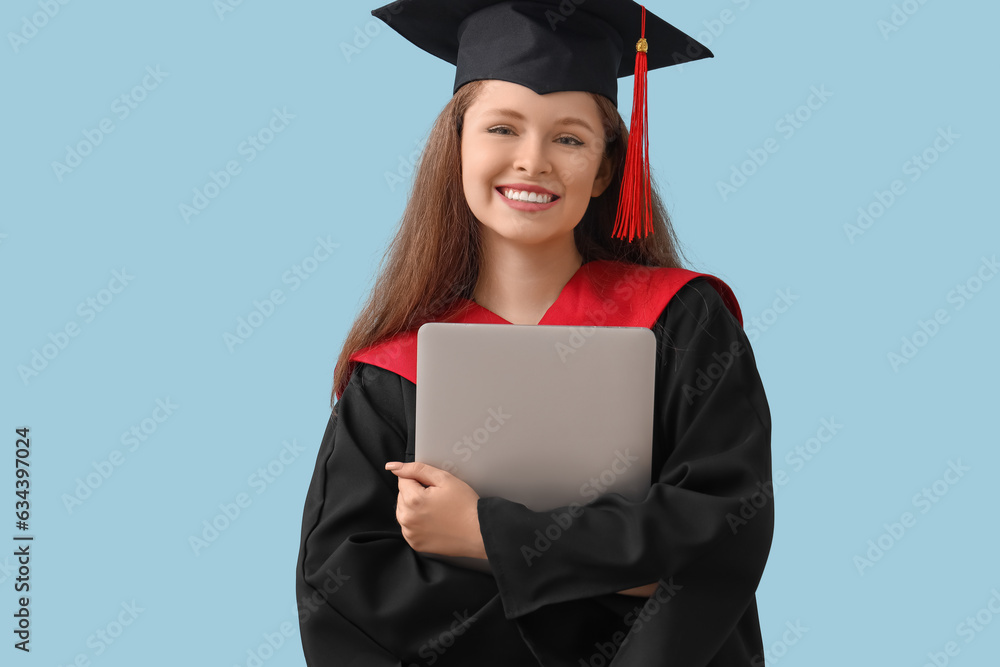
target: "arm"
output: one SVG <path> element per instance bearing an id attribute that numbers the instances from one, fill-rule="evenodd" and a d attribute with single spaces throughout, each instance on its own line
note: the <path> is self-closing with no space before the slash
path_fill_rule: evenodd
<path id="1" fill-rule="evenodd" d="M 327 425 L 305 503 L 296 578 L 301 638 L 308 665 L 320 665 L 339 660 L 346 664 L 398 667 L 401 658 L 413 661 L 434 659 L 435 665 L 490 664 L 479 659 L 484 632 L 510 639 L 496 621 L 503 622 L 495 581 L 488 575 L 420 556 L 405 541 L 395 517 L 397 478 L 383 468 L 385 461 L 405 459 L 408 429 L 399 376 L 377 367 L 358 364 Z M 444 634 L 455 639 L 443 654 L 438 643 Z M 457 615 L 470 620 L 456 633 Z M 504 622 L 506 628 L 520 644 L 515 627 Z M 508 651 L 527 650 L 507 640 Z M 502 649 L 493 652 L 500 658 L 505 655 Z"/>
<path id="2" fill-rule="evenodd" d="M 718 609 L 719 617 L 738 618 L 751 600 L 769 551 L 774 515 L 770 499 L 770 416 L 755 361 L 744 332 L 715 291 L 704 280 L 696 280 L 680 289 L 659 320 L 654 435 L 657 443 L 652 467 L 659 474 L 644 500 L 635 503 L 617 494 L 605 494 L 581 507 L 533 513 L 523 505 L 496 497 L 480 498 L 477 506 L 486 551 L 498 584 L 507 618 L 517 618 L 547 604 L 636 589 L 649 590 L 649 581 L 667 581 L 676 574 L 711 578 L 728 608 Z M 576 517 L 542 553 L 532 552 L 539 534 L 553 533 L 553 514 L 572 514 Z M 747 506 L 754 510 L 752 518 L 743 519 Z M 762 506 L 750 505 L 751 497 Z"/>

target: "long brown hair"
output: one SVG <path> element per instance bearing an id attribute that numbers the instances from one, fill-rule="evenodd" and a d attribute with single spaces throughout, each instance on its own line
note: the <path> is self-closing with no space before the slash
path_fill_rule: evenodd
<path id="1" fill-rule="evenodd" d="M 347 335 L 336 365 L 330 402 L 335 413 L 335 397 L 347 386 L 354 363 L 349 360 L 355 352 L 440 317 L 461 298 L 471 298 L 478 278 L 482 251 L 479 224 L 466 202 L 461 179 L 461 134 L 465 112 L 475 100 L 485 81 L 473 81 L 461 87 L 436 118 L 415 173 L 409 198 L 396 234 L 383 256 L 371 294 Z M 614 176 L 603 194 L 592 199 L 573 236 L 584 263 L 594 260 L 612 260 L 652 267 L 682 267 L 681 255 L 672 225 L 654 185 L 652 189 L 653 234 L 628 242 L 612 237 L 627 148 L 628 130 L 615 105 L 603 95 L 591 93 L 597 104 L 605 130 L 605 156 L 611 160 Z"/>

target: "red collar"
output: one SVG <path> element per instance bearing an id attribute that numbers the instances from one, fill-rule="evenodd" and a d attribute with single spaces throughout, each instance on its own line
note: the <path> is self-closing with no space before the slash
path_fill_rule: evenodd
<path id="1" fill-rule="evenodd" d="M 539 325 L 603 326 L 626 326 L 652 328 L 669 301 L 684 284 L 699 276 L 707 278 L 721 295 L 725 304 L 742 325 L 742 315 L 734 294 L 722 280 L 712 275 L 676 268 L 655 268 L 605 260 L 595 260 L 582 265 L 566 284 L 555 301 L 539 321 Z M 406 378 L 416 384 L 417 328 L 399 334 L 356 352 L 350 358 L 350 362 L 363 362 L 378 366 Z M 451 309 L 433 321 L 510 324 L 507 320 L 469 299 L 460 298 Z"/>

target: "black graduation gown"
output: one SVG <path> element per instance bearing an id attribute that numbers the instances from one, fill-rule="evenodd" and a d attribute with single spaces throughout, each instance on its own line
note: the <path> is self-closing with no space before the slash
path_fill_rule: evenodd
<path id="1" fill-rule="evenodd" d="M 415 385 L 410 380 L 372 364 L 358 363 L 328 422 L 305 503 L 296 578 L 301 639 L 308 666 L 407 667 L 417 665 L 476 667 L 504 666 L 757 667 L 764 664 L 755 593 L 770 547 L 773 528 L 769 409 L 750 345 L 743 328 L 708 281 L 698 277 L 679 288 L 653 326 L 657 341 L 654 435 L 653 485 L 644 501 L 633 503 L 614 493 L 593 499 L 565 523 L 570 507 L 541 513 L 496 496 L 478 500 L 480 527 L 493 574 L 466 569 L 415 552 L 403 538 L 395 515 L 397 476 L 383 468 L 387 460 L 414 461 Z M 660 581 L 650 598 L 621 595 L 617 591 Z"/>

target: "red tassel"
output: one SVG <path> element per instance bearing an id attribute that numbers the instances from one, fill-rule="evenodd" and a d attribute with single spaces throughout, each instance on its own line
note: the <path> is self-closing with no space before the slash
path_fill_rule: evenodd
<path id="1" fill-rule="evenodd" d="M 613 236 L 620 239 L 627 238 L 630 243 L 639 233 L 641 224 L 642 238 L 652 233 L 652 202 L 648 148 L 646 79 L 647 69 L 647 44 L 645 38 L 645 7 L 641 5 L 642 9 L 641 38 L 636 45 L 633 104 L 625 168 Z"/>

